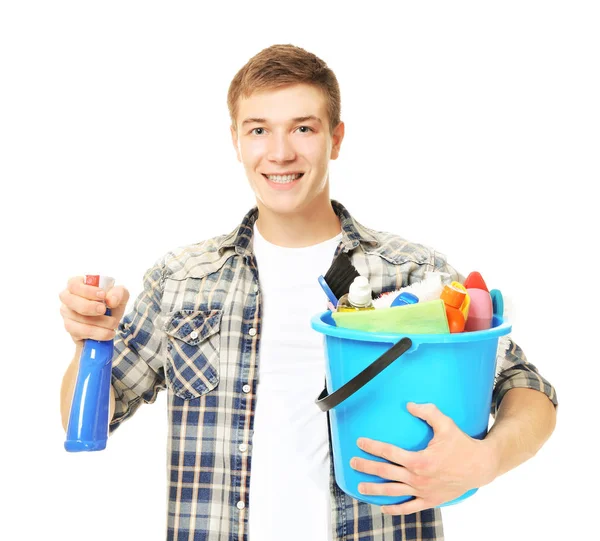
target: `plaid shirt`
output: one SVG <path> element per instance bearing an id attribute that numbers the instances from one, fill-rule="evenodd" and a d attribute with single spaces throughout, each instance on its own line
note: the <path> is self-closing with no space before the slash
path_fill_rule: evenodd
<path id="1" fill-rule="evenodd" d="M 144 290 L 135 301 L 133 309 L 120 324 L 115 342 L 112 383 L 116 397 L 116 411 L 110 426 L 111 432 L 134 413 L 142 403 L 152 403 L 161 389 L 168 389 L 168 517 L 167 540 L 248 541 L 248 508 L 262 313 L 258 270 L 252 250 L 253 225 L 259 212 L 254 207 L 231 234 L 218 237 L 168 253 L 146 272 L 144 279 Z M 375 293 L 390 291 L 422 279 L 425 271 L 433 269 L 449 272 L 457 279 L 463 279 L 441 256 L 421 245 L 410 243 L 397 236 L 368 229 L 356 222 L 341 204 L 331 201 L 342 227 L 342 239 L 332 257 L 341 251 L 349 252 L 358 271 L 367 276 Z M 440 509 L 429 509 L 412 515 L 394 516 L 381 514 L 380 507 L 357 501 L 343 493 L 336 484 L 331 472 L 330 487 L 333 536 L 334 541 L 443 540 L 443 533 Z M 555 390 L 525 358 L 517 346 L 509 341 L 508 353 L 498 359 L 500 368 L 493 396 L 492 415 L 508 389 L 515 387 L 527 387 L 542 391 L 556 404 Z"/>

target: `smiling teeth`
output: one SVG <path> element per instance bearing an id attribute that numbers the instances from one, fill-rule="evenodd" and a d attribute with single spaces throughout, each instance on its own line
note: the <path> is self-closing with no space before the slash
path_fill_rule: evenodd
<path id="1" fill-rule="evenodd" d="M 278 183 L 288 183 L 293 181 L 300 177 L 303 174 L 296 174 L 294 175 L 267 175 L 267 178 L 272 181 Z"/>

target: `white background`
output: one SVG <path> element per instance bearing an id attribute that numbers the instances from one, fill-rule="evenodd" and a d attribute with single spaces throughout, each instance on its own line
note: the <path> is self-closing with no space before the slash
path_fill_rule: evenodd
<path id="1" fill-rule="evenodd" d="M 556 387 L 561 404 L 556 432 L 536 457 L 443 513 L 448 541 L 592 539 L 597 533 L 598 456 L 593 440 L 597 431 L 599 285 L 597 196 L 591 193 L 599 179 L 600 111 L 598 12 L 594 2 L 367 2 L 351 7 L 345 2 L 225 2 L 218 8 L 183 2 L 6 2 L 0 8 L 0 153 L 3 309 L 2 474 L 1 539 L 123 540 L 164 538 L 166 498 L 166 431 L 164 395 L 118 430 L 103 453 L 66 454 L 59 414 L 59 385 L 73 346 L 61 325 L 58 296 L 68 277 L 89 272 L 111 274 L 137 296 L 144 271 L 166 250 L 232 230 L 255 201 L 230 143 L 226 94 L 231 79 L 249 58 L 272 43 L 293 43 L 319 55 L 334 70 L 341 86 L 346 135 L 339 160 L 331 163 L 331 193 L 363 224 L 433 246 L 464 274 L 476 269 L 507 297 L 514 336 L 529 358 Z M 281 486 L 282 498 L 294 488 Z"/>

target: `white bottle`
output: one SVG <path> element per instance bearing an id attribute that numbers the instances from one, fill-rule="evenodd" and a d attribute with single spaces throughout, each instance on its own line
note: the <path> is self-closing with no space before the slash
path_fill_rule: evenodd
<path id="1" fill-rule="evenodd" d="M 350 312 L 375 309 L 372 300 L 372 292 L 371 287 L 367 278 L 362 276 L 358 276 L 354 280 L 349 289 L 349 293 L 345 294 L 339 299 L 336 311 L 341 312 Z"/>

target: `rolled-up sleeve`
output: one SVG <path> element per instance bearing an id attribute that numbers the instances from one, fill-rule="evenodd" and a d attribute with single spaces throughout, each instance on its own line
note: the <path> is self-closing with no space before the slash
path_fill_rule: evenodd
<path id="1" fill-rule="evenodd" d="M 556 390 L 539 372 L 536 366 L 528 362 L 522 349 L 508 337 L 502 337 L 499 342 L 497 361 L 496 379 L 492 399 L 491 414 L 495 417 L 501 402 L 507 391 L 513 388 L 528 388 L 543 392 L 556 407 L 558 404 Z"/>
<path id="2" fill-rule="evenodd" d="M 111 433 L 125 420 L 131 417 L 142 404 L 154 402 L 159 391 L 165 388 L 164 365 L 162 358 L 162 346 L 161 303 L 164 286 L 164 260 L 160 259 L 145 273 L 143 291 L 135 300 L 133 308 L 121 321 L 115 337 L 112 365 L 112 383 L 116 401 L 114 414 L 109 426 Z"/>

